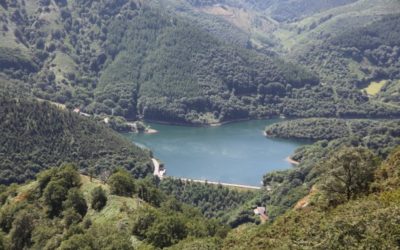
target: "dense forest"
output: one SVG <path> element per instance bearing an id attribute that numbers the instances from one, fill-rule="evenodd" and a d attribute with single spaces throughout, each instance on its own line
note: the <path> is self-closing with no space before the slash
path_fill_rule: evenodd
<path id="1" fill-rule="evenodd" d="M 310 119 L 299 119 L 286 121 L 274 124 L 266 128 L 266 132 L 267 136 L 283 138 L 291 138 L 317 140 L 329 140 L 348 137 L 352 137 L 356 140 L 361 137 L 369 137 L 370 143 L 375 140 L 377 141 L 381 140 L 377 137 L 387 137 L 393 140 L 400 136 L 400 120 L 388 120 L 346 119 L 312 118 Z M 382 145 L 377 145 L 376 148 L 381 148 Z M 397 145 L 399 143 L 394 142 L 393 145 Z"/>
<path id="2" fill-rule="evenodd" d="M 51 166 L 56 166 L 66 161 L 76 163 L 82 171 L 94 171 L 99 174 L 112 170 L 112 166 L 126 167 L 135 177 L 144 177 L 153 170 L 150 161 L 150 153 L 135 146 L 107 128 L 88 118 L 84 118 L 68 110 L 62 110 L 47 102 L 39 102 L 34 100 L 6 97 L 0 94 L 0 113 L 2 118 L 0 122 L 0 146 L 1 168 L 0 183 L 22 182 L 35 176 L 38 172 Z"/>
<path id="3" fill-rule="evenodd" d="M 147 3 L 132 0 L 116 1 L 31 1 L 7 1 L 1 8 L 1 22 L 3 30 L 0 34 L 2 43 L 0 47 L 1 77 L 7 81 L 18 81 L 14 88 L 29 88 L 29 94 L 66 105 L 68 109 L 78 108 L 89 113 L 121 116 L 131 120 L 142 119 L 179 123 L 208 124 L 247 118 L 274 117 L 282 114 L 289 117 L 375 117 L 400 116 L 399 110 L 394 106 L 385 105 L 379 102 L 370 102 L 368 96 L 355 88 L 339 88 L 335 86 L 320 84 L 317 67 L 313 72 L 302 66 L 304 59 L 292 63 L 282 60 L 279 52 L 264 53 L 252 45 L 253 38 L 247 38 L 247 42 L 231 43 L 217 33 L 241 33 L 217 17 L 210 19 L 191 11 L 183 11 L 184 7 L 175 1 L 170 1 L 176 9 L 167 8 L 153 0 Z M 303 15 L 309 15 L 319 10 L 327 10 L 353 1 L 325 1 L 320 4 L 308 4 L 297 0 L 295 5 L 271 1 L 260 7 L 260 1 L 232 1 L 231 5 L 262 9 L 269 13 L 290 6 L 297 10 L 302 6 L 311 13 L 302 10 Z M 195 20 L 207 19 L 198 25 Z M 288 15 L 284 20 L 297 19 Z M 203 3 L 191 2 L 196 6 Z"/>
<path id="4" fill-rule="evenodd" d="M 257 205 L 259 206 L 263 205 L 260 197 L 263 195 L 258 192 L 252 191 L 241 191 L 219 185 L 215 186 L 216 185 L 198 183 L 169 178 L 162 181 L 159 186 L 161 190 L 173 196 L 178 200 L 182 202 L 195 207 L 199 209 L 206 218 L 217 218 L 233 227 L 235 227 L 241 224 L 250 222 L 259 223 L 258 219 L 256 219 L 252 212 L 252 207 Z"/>
<path id="5" fill-rule="evenodd" d="M 388 14 L 380 19 L 370 22 L 363 26 L 350 27 L 341 31 L 333 32 L 333 34 L 320 35 L 321 44 L 311 43 L 302 47 L 294 54 L 298 55 L 296 60 L 300 62 L 308 65 L 316 71 L 320 72 L 320 76 L 323 80 L 331 81 L 333 80 L 343 85 L 347 85 L 361 89 L 367 87 L 373 81 L 400 79 L 399 64 L 399 52 L 398 54 L 400 33 L 399 24 L 399 14 Z M 397 81 L 392 81 L 390 85 L 395 85 Z"/>

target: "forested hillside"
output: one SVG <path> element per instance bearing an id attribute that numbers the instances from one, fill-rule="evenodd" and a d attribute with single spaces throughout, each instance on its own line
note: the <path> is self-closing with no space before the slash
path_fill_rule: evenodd
<path id="1" fill-rule="evenodd" d="M 179 122 L 188 122 L 207 123 L 207 119 L 222 121 L 249 117 L 252 110 L 257 115 L 262 113 L 258 108 L 257 93 L 271 91 L 271 94 L 284 96 L 287 88 L 303 88 L 305 84 L 314 85 L 318 83 L 318 79 L 303 69 L 294 65 L 286 64 L 279 59 L 261 56 L 249 51 L 228 46 L 192 25 L 179 20 L 169 21 L 172 17 L 160 15 L 149 10 L 141 10 L 131 21 L 117 20 L 111 24 L 114 28 L 110 29 L 108 36 L 111 40 L 110 44 L 116 44 L 115 39 L 120 39 L 121 50 L 115 59 L 103 72 L 96 93 L 96 100 L 99 106 L 94 107 L 109 113 L 111 108 L 115 107 L 115 111 L 119 110 L 119 98 L 115 95 L 121 91 L 133 93 L 133 98 L 137 95 L 137 112 L 146 119 Z"/>
<path id="2" fill-rule="evenodd" d="M 190 23 L 178 17 L 146 4 L 133 1 L 103 2 L 83 1 L 43 1 L 13 1 L 2 6 L 3 26 L 2 70 L 9 77 L 30 82 L 34 96 L 65 104 L 69 107 L 80 107 L 90 112 L 120 115 L 131 119 L 142 118 L 175 122 L 204 123 L 267 115 L 258 106 L 264 106 L 264 100 L 260 103 L 257 98 L 260 89 L 263 93 L 274 87 L 267 84 L 276 83 L 281 96 L 285 96 L 285 91 L 319 83 L 318 78 L 301 67 L 285 63 L 280 59 L 224 44 Z M 275 90 L 271 90 L 271 97 L 279 94 Z M 273 114 L 280 113 L 280 108 L 274 108 Z M 274 105 L 270 100 L 265 103 Z"/>
<path id="3" fill-rule="evenodd" d="M 331 140 L 341 138 L 351 137 L 355 140 L 359 139 L 367 136 L 370 144 L 373 140 L 380 141 L 379 137 L 389 136 L 394 139 L 400 136 L 400 120 L 371 120 L 365 119 L 361 120 L 357 119 L 341 119 L 319 118 L 315 118 L 313 119 L 297 119 L 274 124 L 266 128 L 266 134 L 271 137 L 286 138 L 308 139 L 313 140 Z M 392 143 L 396 146 L 399 142 Z M 376 148 L 380 148 L 380 146 L 376 146 Z"/>
<path id="4" fill-rule="evenodd" d="M 398 68 L 399 58 L 398 52 L 399 42 L 399 25 L 400 17 L 398 13 L 397 15 L 388 15 L 364 26 L 351 27 L 335 34 L 323 37 L 324 45 L 319 45 L 308 49 L 308 56 L 300 56 L 300 60 L 314 67 L 328 76 L 334 79 L 341 80 L 343 82 L 347 80 L 350 84 L 359 88 L 365 88 L 373 81 L 400 79 Z"/>
<path id="5" fill-rule="evenodd" d="M 320 11 L 329 11 L 352 1 L 327 1 L 317 4 L 305 5 L 302 0 L 295 4 L 271 2 L 258 6 L 261 2 L 245 1 L 228 3 L 234 7 L 243 6 L 254 12 L 268 17 L 262 21 L 266 26 L 256 33 L 262 36 L 257 39 L 242 26 L 234 28 L 235 23 L 231 23 L 207 12 L 196 12 L 196 8 L 210 3 L 193 2 L 184 4 L 173 0 L 161 3 L 156 1 L 144 2 L 131 0 L 115 1 L 7 1 L 0 8 L 2 30 L 0 38 L 1 79 L 8 81 L 15 81 L 28 88 L 30 95 L 64 104 L 70 109 L 78 107 L 89 113 L 116 115 L 133 120 L 142 119 L 181 123 L 208 124 L 245 118 L 256 118 L 283 115 L 290 117 L 374 117 L 400 116 L 397 106 L 386 105 L 380 102 L 370 102 L 368 96 L 356 88 L 347 86 L 337 89 L 334 83 L 320 84 L 317 67 L 313 72 L 304 68 L 302 59 L 289 63 L 281 59 L 279 45 L 281 25 L 270 19 L 271 13 L 282 7 L 292 13 L 297 13 L 299 6 L 306 6 L 302 18 Z M 298 18 L 289 14 L 281 20 L 294 20 Z M 258 46 L 261 38 L 266 38 L 264 46 Z M 264 50 L 270 41 L 273 48 Z"/>
<path id="6" fill-rule="evenodd" d="M 193 7 L 206 15 L 213 16 L 233 25 L 249 36 L 249 41 L 246 46 L 266 54 L 277 54 L 306 66 L 319 75 L 323 85 L 331 86 L 338 93 L 349 90 L 362 92 L 369 96 L 371 102 L 385 109 L 394 107 L 398 108 L 399 84 L 398 68 L 397 37 L 400 11 L 400 3 L 395 0 L 385 0 L 373 1 L 369 0 L 349 1 L 233 1 L 188 1 Z M 345 100 L 350 97 L 344 97 L 339 94 L 339 100 Z"/>
<path id="7" fill-rule="evenodd" d="M 136 177 L 143 177 L 152 171 L 152 166 L 150 162 L 150 153 L 133 145 L 109 129 L 88 118 L 84 118 L 70 111 L 59 109 L 50 103 L 18 98 L 10 98 L 0 94 L 0 112 L 1 116 L 0 123 L 0 159 L 0 167 L 1 171 L 0 183 L 23 182 L 34 177 L 38 172 L 51 166 L 57 166 L 64 162 L 74 162 L 82 170 L 87 172 L 92 171 L 99 175 L 110 171 L 116 167 L 123 167 L 127 169 Z"/>

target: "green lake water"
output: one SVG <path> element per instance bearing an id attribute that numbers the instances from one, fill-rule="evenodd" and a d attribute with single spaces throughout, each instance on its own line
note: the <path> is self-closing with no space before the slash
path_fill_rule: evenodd
<path id="1" fill-rule="evenodd" d="M 266 138 L 263 134 L 264 127 L 280 120 L 253 120 L 227 124 L 219 127 L 191 127 L 168 125 L 154 124 L 150 123 L 151 127 L 160 132 L 156 134 L 127 134 L 126 136 L 140 146 L 151 149 L 155 157 L 165 164 L 167 175 L 171 176 L 247 185 L 261 185 L 262 177 L 265 173 L 277 170 L 287 169 L 293 166 L 285 159 L 294 152 L 297 147 L 305 143 L 301 141 Z"/>

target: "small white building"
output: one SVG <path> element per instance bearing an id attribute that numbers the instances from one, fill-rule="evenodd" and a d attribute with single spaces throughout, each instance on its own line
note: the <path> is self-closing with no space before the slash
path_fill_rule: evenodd
<path id="1" fill-rule="evenodd" d="M 255 215 L 259 215 L 262 222 L 268 221 L 269 218 L 268 217 L 266 213 L 266 208 L 264 207 L 258 207 L 253 210 Z"/>

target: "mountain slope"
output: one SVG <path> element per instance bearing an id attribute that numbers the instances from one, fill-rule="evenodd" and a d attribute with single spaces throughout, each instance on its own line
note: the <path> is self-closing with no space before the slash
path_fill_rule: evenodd
<path id="1" fill-rule="evenodd" d="M 375 181 L 372 185 L 374 192 L 365 194 L 357 199 L 353 199 L 335 207 L 326 207 L 326 194 L 316 188 L 309 196 L 310 203 L 303 208 L 292 209 L 275 221 L 258 227 L 252 226 L 244 226 L 233 231 L 225 241 L 223 249 L 280 249 L 284 248 L 303 249 L 336 249 L 340 248 L 353 249 L 367 248 L 371 247 L 393 249 L 398 248 L 399 227 L 398 223 L 400 211 L 397 205 L 399 201 L 399 183 L 396 174 L 399 168 L 399 149 L 396 149 L 389 157 L 375 172 Z"/>
<path id="2" fill-rule="evenodd" d="M 105 127 L 88 118 L 84 118 L 74 113 L 60 109 L 46 102 L 40 102 L 27 99 L 12 99 L 0 94 L 0 112 L 1 116 L 0 127 L 0 142 L 2 146 L 0 150 L 0 164 L 1 172 L 0 183 L 22 182 L 35 176 L 40 170 L 66 162 L 75 162 L 83 170 L 94 169 L 99 174 L 116 166 L 124 167 L 130 171 L 136 176 L 143 176 L 151 172 L 150 153 L 133 145 Z"/>
<path id="3" fill-rule="evenodd" d="M 151 3 L 145 4 L 139 1 L 127 0 L 114 2 L 74 1 L 31 1 L 27 4 L 23 1 L 7 2 L 6 7 L 1 7 L 4 31 L 1 35 L 4 41 L 1 52 L 8 61 L 4 65 L 3 72 L 11 77 L 27 81 L 33 86 L 32 94 L 38 97 L 65 104 L 69 107 L 79 106 L 89 112 L 113 114 L 135 119 L 139 117 L 173 122 L 200 123 L 207 123 L 266 115 L 258 106 L 267 106 L 261 102 L 250 105 L 250 101 L 257 102 L 258 88 L 273 82 L 280 82 L 283 88 L 289 84 L 291 88 L 302 88 L 305 84 L 316 85 L 319 79 L 299 66 L 288 64 L 277 58 L 256 53 L 219 41 L 185 18 L 164 10 Z M 282 111 L 269 105 L 273 115 Z M 224 105 L 232 98 L 232 105 Z"/>
<path id="4" fill-rule="evenodd" d="M 208 124 L 239 119 L 277 116 L 282 114 L 289 117 L 332 116 L 354 117 L 399 115 L 399 111 L 394 107 L 371 102 L 354 88 L 348 95 L 348 87 L 337 90 L 328 86 L 319 85 L 318 77 L 298 64 L 284 62 L 274 53 L 262 53 L 242 47 L 254 48 L 241 35 L 244 31 L 234 32 L 242 42 L 222 42 L 225 33 L 215 37 L 215 30 L 223 30 L 228 22 L 209 20 L 196 25 L 194 21 L 207 17 L 194 11 L 178 11 L 182 6 L 173 1 L 160 3 L 153 1 L 146 3 L 130 0 L 113 2 L 75 1 L 64 2 L 38 1 L 8 3 L 1 9 L 4 31 L 0 35 L 4 42 L 0 51 L 7 60 L 1 70 L 5 79 L 22 82 L 30 88 L 30 94 L 40 98 L 66 104 L 68 108 L 79 107 L 89 113 L 118 115 L 131 119 L 146 119 L 179 123 Z"/>
<path id="5" fill-rule="evenodd" d="M 155 120 L 165 120 L 175 122 L 202 122 L 197 117 L 208 113 L 216 120 L 221 121 L 248 117 L 250 110 L 257 107 L 244 104 L 244 109 L 232 114 L 227 114 L 226 110 L 233 106 L 223 105 L 232 97 L 238 98 L 239 103 L 244 96 L 255 101 L 259 86 L 273 82 L 280 82 L 284 87 L 289 83 L 295 88 L 300 88 L 307 83 L 313 85 L 317 83 L 317 79 L 300 67 L 286 64 L 276 58 L 263 57 L 252 52 L 227 46 L 193 26 L 179 20 L 167 21 L 172 17 L 160 15 L 144 9 L 131 21 L 116 21 L 113 27 L 120 27 L 119 33 L 113 28 L 114 32 L 110 32 L 109 36 L 122 39 L 121 44 L 124 49 L 117 55 L 115 60 L 105 70 L 101 77 L 96 94 L 97 101 L 108 105 L 108 109 L 114 105 L 118 108 L 118 99 L 108 93 L 119 91 L 123 88 L 128 92 L 138 96 L 137 112 L 145 118 Z"/>

